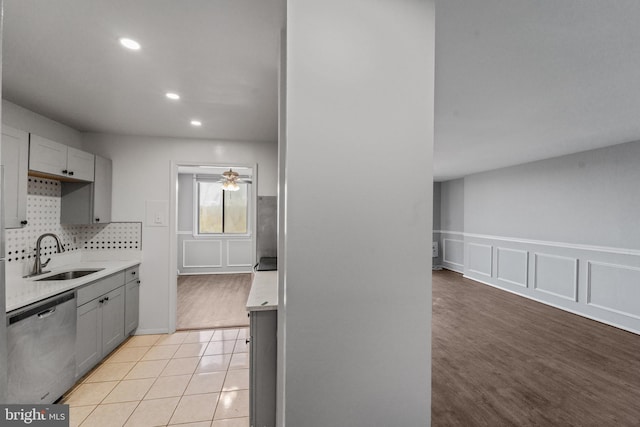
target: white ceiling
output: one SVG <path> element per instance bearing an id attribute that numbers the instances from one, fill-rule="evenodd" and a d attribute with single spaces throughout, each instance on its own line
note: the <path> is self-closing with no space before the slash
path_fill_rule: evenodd
<path id="1" fill-rule="evenodd" d="M 480 1 L 438 0 L 436 10 L 435 177 L 440 180 L 462 176 L 472 173 L 640 139 L 640 0 L 484 0 Z"/>
<path id="2" fill-rule="evenodd" d="M 284 0 L 4 0 L 3 98 L 82 131 L 159 136 L 261 141 L 277 140 L 277 73 L 279 34 L 284 22 Z M 434 171 L 438 181 L 477 172 L 640 139 L 640 1 L 634 0 L 489 0 L 436 0 L 436 99 Z M 140 52 L 125 51 L 117 42 L 120 36 L 136 38 L 143 46 Z M 167 90 L 179 92 L 183 99 L 173 103 L 163 97 Z M 202 128 L 193 128 L 187 123 L 194 117 L 203 121 Z"/>
<path id="3" fill-rule="evenodd" d="M 277 141 L 277 71 L 280 31 L 284 22 L 284 0 L 4 0 L 3 97 L 17 104 L 83 131 L 123 134 L 261 141 Z M 130 37 L 141 43 L 142 49 L 136 53 L 122 48 L 118 41 L 120 37 Z M 164 97 L 166 91 L 177 91 L 183 98 L 172 103 Z M 195 117 L 203 122 L 202 128 L 192 128 L 188 122 Z"/>

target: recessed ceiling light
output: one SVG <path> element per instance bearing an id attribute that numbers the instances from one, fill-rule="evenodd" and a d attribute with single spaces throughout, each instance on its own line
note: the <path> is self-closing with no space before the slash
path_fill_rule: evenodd
<path id="1" fill-rule="evenodd" d="M 194 126 L 198 127 L 202 125 L 201 121 L 197 120 L 191 120 L 191 122 L 190 122 L 192 126 Z"/>
<path id="2" fill-rule="evenodd" d="M 172 100 L 178 100 L 180 99 L 180 95 L 176 93 L 171 92 L 167 92 L 166 95 L 166 97 Z"/>
<path id="3" fill-rule="evenodd" d="M 142 47 L 141 46 L 138 42 L 132 39 L 128 38 L 120 38 L 120 43 L 125 47 L 132 50 L 138 50 Z"/>

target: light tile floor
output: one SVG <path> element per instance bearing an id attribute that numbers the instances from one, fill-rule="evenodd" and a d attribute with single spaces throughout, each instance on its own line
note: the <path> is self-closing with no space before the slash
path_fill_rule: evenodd
<path id="1" fill-rule="evenodd" d="M 248 345 L 245 341 L 248 334 L 248 328 L 175 332 L 170 335 L 145 335 L 131 337 L 91 372 L 79 381 L 71 392 L 66 395 L 62 402 L 70 406 L 70 426 L 96 427 L 109 426 L 145 427 L 177 425 L 199 427 L 249 427 L 249 362 Z"/>

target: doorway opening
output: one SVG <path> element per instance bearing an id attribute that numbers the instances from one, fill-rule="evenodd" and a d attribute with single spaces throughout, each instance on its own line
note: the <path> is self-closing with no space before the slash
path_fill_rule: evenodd
<path id="1" fill-rule="evenodd" d="M 175 185 L 174 201 L 175 231 L 171 244 L 172 261 L 176 267 L 175 289 L 171 292 L 170 304 L 175 307 L 172 330 L 206 329 L 249 326 L 245 306 L 251 283 L 253 267 L 256 259 L 256 231 L 255 222 L 256 196 L 256 165 L 224 164 L 204 164 L 176 163 L 173 168 L 173 181 Z"/>

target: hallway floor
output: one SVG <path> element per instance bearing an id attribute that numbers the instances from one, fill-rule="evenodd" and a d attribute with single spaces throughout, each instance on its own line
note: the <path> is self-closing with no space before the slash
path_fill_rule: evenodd
<path id="1" fill-rule="evenodd" d="M 252 281 L 252 273 L 240 273 L 234 274 L 178 275 L 177 290 L 178 301 L 177 306 L 177 329 L 181 330 L 240 327 L 245 327 L 249 325 L 249 318 L 247 317 L 246 304 Z"/>
<path id="2" fill-rule="evenodd" d="M 640 336 L 498 289 L 464 278 L 460 274 L 448 271 L 433 271 L 432 369 L 432 426 L 580 426 L 640 426 Z"/>
<path id="3" fill-rule="evenodd" d="M 127 426 L 138 427 L 175 425 L 199 427 L 249 427 L 249 345 L 244 341 L 248 335 L 248 328 L 225 329 L 177 332 L 170 335 L 148 335 L 131 337 L 104 361 L 82 379 L 61 403 L 70 405 L 70 426 L 100 427 L 105 426 Z"/>

